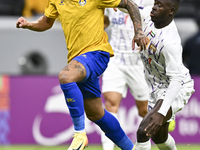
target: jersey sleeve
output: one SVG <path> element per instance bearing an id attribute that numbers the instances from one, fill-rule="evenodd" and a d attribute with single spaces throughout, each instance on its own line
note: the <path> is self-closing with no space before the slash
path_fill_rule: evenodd
<path id="1" fill-rule="evenodd" d="M 118 6 L 121 1 L 122 0 L 98 0 L 98 7 L 101 8 L 113 8 Z"/>
<path id="2" fill-rule="evenodd" d="M 57 18 L 58 16 L 58 12 L 55 5 L 53 0 L 48 0 L 48 4 L 46 8 L 45 9 L 45 14 L 44 12 L 45 16 L 47 16 L 49 18 Z"/>
<path id="3" fill-rule="evenodd" d="M 158 113 L 162 114 L 162 115 L 166 116 L 167 113 L 171 105 L 175 99 L 181 87 L 182 76 L 180 68 L 181 70 L 182 66 L 182 56 L 181 58 L 182 49 L 181 45 L 177 44 L 171 44 L 167 46 L 166 46 L 164 50 L 163 49 L 163 54 L 165 58 L 166 70 L 166 74 L 168 75 L 170 79 L 170 83 L 166 92 L 166 94 L 162 104 L 159 110 L 158 109 Z"/>
<path id="4" fill-rule="evenodd" d="M 170 78 L 170 80 L 176 80 L 180 81 L 182 76 L 181 77 L 182 55 L 182 46 L 179 44 L 168 44 L 163 50 L 163 54 L 165 59 L 166 71 L 167 76 L 171 77 Z"/>
<path id="5" fill-rule="evenodd" d="M 181 83 L 180 82 L 176 80 L 172 80 L 169 85 L 168 89 L 167 89 L 165 97 L 161 106 L 159 110 L 158 109 L 158 113 L 163 114 L 161 115 L 166 116 L 169 109 L 170 109 L 171 105 L 175 99 L 181 87 Z"/>

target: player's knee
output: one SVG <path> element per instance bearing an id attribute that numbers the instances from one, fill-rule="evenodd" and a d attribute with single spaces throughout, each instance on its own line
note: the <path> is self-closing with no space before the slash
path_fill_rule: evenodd
<path id="1" fill-rule="evenodd" d="M 114 99 L 111 95 L 107 94 L 104 94 L 104 98 L 106 103 L 110 105 L 115 105 L 115 103 L 116 103 Z"/>
<path id="2" fill-rule="evenodd" d="M 167 136 L 160 136 L 152 135 L 151 140 L 152 138 L 152 140 L 155 144 L 159 144 L 163 143 L 167 140 Z"/>
<path id="3" fill-rule="evenodd" d="M 88 114 L 86 115 L 89 120 L 93 122 L 94 122 L 102 118 L 103 117 L 98 114 L 96 114 L 90 115 L 92 114 Z"/>
<path id="4" fill-rule="evenodd" d="M 59 80 L 59 83 L 63 84 L 68 83 L 69 83 L 73 82 L 72 78 L 69 78 L 71 77 L 64 72 L 66 71 L 61 71 L 58 76 Z"/>
<path id="5" fill-rule="evenodd" d="M 113 113 L 117 113 L 118 109 L 118 105 L 115 104 L 109 101 L 105 101 L 105 106 L 106 110 Z"/>
<path id="6" fill-rule="evenodd" d="M 146 136 L 146 132 L 144 130 L 144 128 L 143 130 L 140 126 L 137 131 L 137 141 L 140 142 L 144 142 L 150 139 L 148 138 L 150 137 Z"/>
<path id="7" fill-rule="evenodd" d="M 140 116 L 144 118 L 145 116 L 148 112 L 147 107 L 148 101 L 142 101 L 136 100 L 136 103 L 138 110 L 139 117 Z"/>
<path id="8" fill-rule="evenodd" d="M 89 120 L 93 122 L 94 122 L 102 118 L 103 117 L 103 113 L 97 112 L 98 111 L 94 112 L 95 111 L 91 112 L 86 112 L 86 115 Z"/>
<path id="9" fill-rule="evenodd" d="M 104 95 L 105 101 L 105 106 L 106 110 L 113 113 L 117 113 L 118 111 L 119 106 L 119 102 L 115 99 L 112 98 L 112 96 L 108 97 L 109 96 L 105 97 Z"/>
<path id="10" fill-rule="evenodd" d="M 95 116 L 90 114 L 88 114 L 86 113 L 87 118 L 91 121 L 94 122 L 95 120 Z"/>

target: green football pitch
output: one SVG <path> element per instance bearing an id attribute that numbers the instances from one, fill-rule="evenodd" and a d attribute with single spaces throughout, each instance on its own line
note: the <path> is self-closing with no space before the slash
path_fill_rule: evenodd
<path id="1" fill-rule="evenodd" d="M 69 145 L 64 146 L 66 145 L 51 147 L 38 146 L 32 145 L 17 145 L 15 146 L 0 146 L 0 150 L 67 150 L 68 146 Z M 177 149 L 180 150 L 200 150 L 200 145 L 177 145 Z M 102 150 L 102 147 L 99 145 L 89 145 L 89 146 L 84 149 L 86 150 Z M 152 146 L 151 150 L 159 150 L 154 146 Z M 119 148 L 115 148 L 115 150 L 120 150 Z"/>

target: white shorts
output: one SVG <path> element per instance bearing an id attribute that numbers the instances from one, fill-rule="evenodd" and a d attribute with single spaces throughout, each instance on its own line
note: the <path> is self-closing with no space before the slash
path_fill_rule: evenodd
<path id="1" fill-rule="evenodd" d="M 175 120 L 175 114 L 179 111 L 181 111 L 188 102 L 188 101 L 192 94 L 195 90 L 194 89 L 194 82 L 192 79 L 191 82 L 189 82 L 183 85 L 180 90 L 178 94 L 173 102 L 171 106 L 172 110 L 172 116 L 168 122 L 173 121 L 171 120 Z M 150 94 L 150 97 L 148 103 L 148 107 L 153 108 L 158 100 L 160 99 L 164 99 L 164 96 L 166 93 L 167 88 L 163 89 L 157 89 L 154 93 Z"/>
<path id="2" fill-rule="evenodd" d="M 128 86 L 130 89 L 130 91 L 133 96 L 135 100 L 144 101 L 148 100 L 149 95 L 147 83 L 146 83 L 144 75 L 144 68 L 141 59 L 138 60 L 138 54 L 137 56 L 136 54 L 132 56 L 137 58 L 137 64 L 131 65 L 122 65 L 113 63 L 112 60 L 108 63 L 108 67 L 107 68 L 103 74 L 102 81 L 103 81 L 102 86 L 102 92 L 104 93 L 113 91 L 122 94 L 122 97 L 125 98 L 127 94 Z M 136 58 L 131 58 L 134 59 Z"/>

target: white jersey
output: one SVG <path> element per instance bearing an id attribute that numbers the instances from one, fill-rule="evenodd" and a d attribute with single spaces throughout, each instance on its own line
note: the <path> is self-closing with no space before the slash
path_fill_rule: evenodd
<path id="1" fill-rule="evenodd" d="M 176 78 L 176 80 L 183 81 L 188 74 L 189 76 L 189 70 L 183 65 L 182 60 L 182 50 L 181 41 L 174 21 L 173 21 L 167 26 L 161 29 L 159 29 L 155 28 L 154 24 L 151 20 L 150 15 L 151 7 L 145 7 L 141 12 L 142 18 L 144 22 L 143 23 L 143 27 L 145 35 L 147 36 L 150 41 L 148 45 L 147 50 L 141 51 L 141 57 L 143 62 L 145 66 L 145 75 L 151 91 L 152 93 L 157 87 L 161 87 L 164 86 L 163 88 L 167 88 L 170 82 L 173 78 Z"/>
<path id="2" fill-rule="evenodd" d="M 146 50 L 141 51 L 141 58 L 145 67 L 145 76 L 149 89 L 150 93 L 155 93 L 162 89 L 166 89 L 166 94 L 163 95 L 169 95 L 164 97 L 164 100 L 172 101 L 167 99 L 171 99 L 175 98 L 178 93 L 180 88 L 178 84 L 172 87 L 174 88 L 170 92 L 170 95 L 167 89 L 172 81 L 178 81 L 182 86 L 187 83 L 192 81 L 191 76 L 190 78 L 189 70 L 183 65 L 182 60 L 182 49 L 181 42 L 174 20 L 167 26 L 163 28 L 159 29 L 155 28 L 154 23 L 151 21 L 150 12 L 153 9 L 150 7 L 145 7 L 141 12 L 142 19 L 143 31 L 150 41 L 148 45 Z M 170 106 L 170 102 L 168 106 L 164 106 L 167 108 L 161 113 L 166 115 L 166 112 Z M 168 96 L 173 94 L 173 98 Z"/>
<path id="3" fill-rule="evenodd" d="M 133 23 L 129 15 L 130 14 L 123 13 L 123 12 L 118 10 L 116 13 L 113 9 L 114 8 L 106 8 L 104 14 L 108 17 L 110 21 L 111 33 L 110 43 L 114 51 L 115 57 L 112 58 L 111 61 L 117 64 L 132 65 L 134 65 L 138 63 L 138 61 L 141 61 L 139 57 L 139 51 L 137 50 L 132 50 L 132 42 L 134 35 L 134 28 Z M 137 5 L 139 6 L 150 5 L 150 4 L 153 5 L 153 0 L 134 0 Z M 138 55 L 138 58 L 135 60 L 134 61 L 131 57 L 134 55 Z"/>

